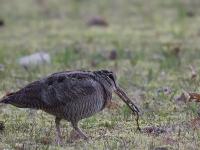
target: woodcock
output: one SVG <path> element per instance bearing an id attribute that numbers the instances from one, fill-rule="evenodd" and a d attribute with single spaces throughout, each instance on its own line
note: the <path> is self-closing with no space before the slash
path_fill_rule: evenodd
<path id="1" fill-rule="evenodd" d="M 21 89 L 16 92 L 10 93 L 3 97 L 0 103 L 10 104 L 22 108 L 27 108 L 40 109 L 46 112 L 55 116 L 56 134 L 57 135 L 56 140 L 59 145 L 61 141 L 60 120 L 64 119 L 71 122 L 73 128 L 82 138 L 87 139 L 87 137 L 81 130 L 78 126 L 78 122 L 82 119 L 89 117 L 100 111 L 104 109 L 107 104 L 111 101 L 113 91 L 120 97 L 137 116 L 137 121 L 138 129 L 140 129 L 138 123 L 138 117 L 139 110 L 133 103 L 126 95 L 123 91 L 118 85 L 116 81 L 116 77 L 114 73 L 110 71 L 106 70 L 102 70 L 98 71 L 68 71 L 55 73 L 39 80 L 33 82 Z"/>

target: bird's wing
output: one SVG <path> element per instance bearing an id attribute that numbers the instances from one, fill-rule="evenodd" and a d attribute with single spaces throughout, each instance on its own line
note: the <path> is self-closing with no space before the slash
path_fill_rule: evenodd
<path id="1" fill-rule="evenodd" d="M 12 104 L 18 107 L 24 107 L 37 108 L 50 107 L 58 105 L 61 105 L 74 101 L 82 100 L 96 97 L 98 93 L 102 92 L 100 83 L 99 83 L 93 79 L 92 73 L 87 72 L 83 72 L 77 71 L 79 72 L 66 72 L 56 73 L 49 76 L 40 80 L 33 82 L 16 92 L 9 94 L 3 98 L 1 102 L 3 103 L 7 103 Z M 103 94 L 99 94 L 100 97 Z"/>
<path id="2" fill-rule="evenodd" d="M 60 74 L 54 74 L 48 77 L 44 80 L 44 87 L 42 90 L 41 97 L 42 95 L 42 101 L 46 103 L 47 105 L 51 106 L 56 105 L 60 105 L 68 103 L 68 102 L 80 100 L 84 99 L 84 97 L 92 96 L 94 94 L 95 96 L 96 92 L 99 92 L 98 89 L 98 88 L 100 84 L 93 79 L 91 77 L 84 73 L 82 75 L 81 73 L 69 74 L 62 73 Z"/>

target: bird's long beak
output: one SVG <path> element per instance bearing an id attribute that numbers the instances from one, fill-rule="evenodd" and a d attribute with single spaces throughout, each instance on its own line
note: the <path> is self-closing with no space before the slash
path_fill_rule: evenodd
<path id="1" fill-rule="evenodd" d="M 115 92 L 128 106 L 134 113 L 139 113 L 139 110 L 137 106 L 130 100 L 125 92 L 119 87 L 117 87 L 115 91 Z"/>
<path id="2" fill-rule="evenodd" d="M 128 106 L 133 112 L 136 116 L 137 128 L 139 130 L 141 130 L 139 126 L 138 119 L 139 121 L 139 112 L 140 112 L 137 106 L 131 101 L 123 90 L 118 86 L 117 85 L 115 92 Z"/>

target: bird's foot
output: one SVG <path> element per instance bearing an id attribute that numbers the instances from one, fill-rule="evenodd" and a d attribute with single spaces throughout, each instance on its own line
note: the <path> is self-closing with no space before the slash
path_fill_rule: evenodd
<path id="1" fill-rule="evenodd" d="M 87 140 L 88 140 L 88 137 L 82 132 L 80 132 L 76 130 L 72 130 L 69 137 L 68 141 L 71 142 L 82 139 Z"/>
<path id="2" fill-rule="evenodd" d="M 82 139 L 86 140 L 90 139 L 80 130 L 76 130 L 76 132 L 80 135 Z"/>

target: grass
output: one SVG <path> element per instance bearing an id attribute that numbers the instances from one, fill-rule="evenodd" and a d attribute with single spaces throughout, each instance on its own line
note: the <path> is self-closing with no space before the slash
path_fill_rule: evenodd
<path id="1" fill-rule="evenodd" d="M 194 127 L 194 120 L 198 115 L 199 104 L 193 103 L 183 103 L 179 104 L 175 101 L 175 97 L 179 96 L 183 90 L 190 91 L 199 92 L 199 76 L 192 80 L 189 65 L 195 66 L 198 75 L 200 63 L 199 59 L 200 55 L 199 33 L 200 13 L 199 8 L 200 2 L 197 0 L 190 1 L 186 0 L 181 1 L 177 0 L 162 1 L 156 0 L 150 2 L 146 0 L 135 1 L 129 0 L 122 1 L 118 0 L 106 0 L 96 1 L 86 0 L 82 1 L 78 0 L 62 0 L 58 1 L 52 0 L 15 0 L 12 3 L 6 0 L 0 0 L 0 19 L 5 20 L 5 26 L 0 26 L 0 64 L 4 64 L 4 70 L 0 72 L 0 95 L 2 96 L 8 91 L 14 91 L 30 82 L 57 71 L 83 69 L 87 70 L 110 69 L 116 71 L 119 83 L 125 88 L 130 97 L 134 99 L 142 111 L 142 116 L 140 122 L 142 128 L 155 126 L 166 130 L 170 132 L 160 134 L 146 133 L 140 133 L 136 131 L 134 117 L 123 103 L 118 97 L 114 96 L 112 100 L 120 105 L 114 109 L 107 109 L 91 117 L 81 121 L 80 125 L 87 134 L 91 136 L 90 140 L 87 142 L 80 140 L 70 143 L 66 142 L 71 130 L 70 124 L 65 121 L 62 122 L 62 133 L 65 142 L 62 147 L 55 146 L 54 118 L 51 116 L 41 111 L 33 113 L 25 109 L 21 109 L 10 106 L 0 106 L 0 121 L 5 122 L 5 130 L 0 133 L 0 149 L 154 149 L 157 147 L 165 147 L 169 149 L 199 149 L 200 145 L 200 132 L 199 127 Z M 51 56 L 53 62 L 49 65 L 42 66 L 28 71 L 21 67 L 17 62 L 20 57 L 31 54 L 39 51 L 47 51 Z M 105 17 L 109 25 L 108 27 L 89 27 L 85 24 L 91 16 L 101 16 Z M 170 94 L 158 93 L 158 88 L 169 87 L 172 91 Z M 113 60 L 108 59 L 112 50 L 117 51 L 117 58 Z"/>

